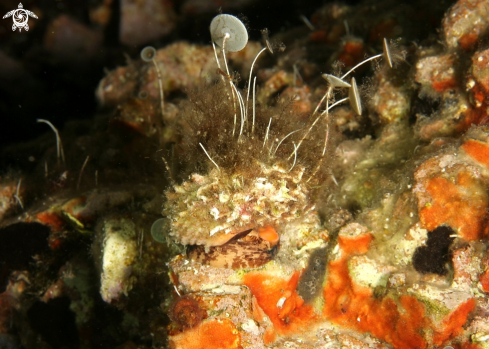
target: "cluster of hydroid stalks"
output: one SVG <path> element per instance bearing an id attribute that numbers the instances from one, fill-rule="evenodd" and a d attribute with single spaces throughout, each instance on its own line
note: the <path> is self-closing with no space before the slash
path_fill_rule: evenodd
<path id="1" fill-rule="evenodd" d="M 321 182 L 328 174 L 329 159 L 334 155 L 329 145 L 334 135 L 330 113 L 331 109 L 342 103 L 348 102 L 355 113 L 361 115 L 363 110 L 359 89 L 354 77 L 348 78 L 358 67 L 375 60 L 383 59 L 389 67 L 393 68 L 401 55 L 391 49 L 391 45 L 384 38 L 383 53 L 367 58 L 341 76 L 322 74 L 328 83 L 328 88 L 312 114 L 305 120 L 292 112 L 294 100 L 281 100 L 274 107 L 260 105 L 256 99 L 256 77 L 253 72 L 259 57 L 267 50 L 273 54 L 275 49 L 268 39 L 268 31 L 263 32 L 265 46 L 258 53 L 252 62 L 245 90 L 240 92 L 238 85 L 238 77 L 230 73 L 225 52 L 234 52 L 245 48 L 248 38 L 246 28 L 238 18 L 224 13 L 213 18 L 210 28 L 215 57 L 221 81 L 212 86 L 189 93 L 189 103 L 184 107 L 183 118 L 185 125 L 182 133 L 184 151 L 191 159 L 197 148 L 204 152 L 211 165 L 219 170 L 234 173 L 244 173 L 259 176 L 263 165 L 274 168 L 285 173 L 292 171 L 297 165 L 304 169 L 303 179 L 313 185 Z M 348 88 L 348 96 L 336 101 L 334 91 Z M 221 66 L 219 55 L 223 56 Z M 321 110 L 324 103 L 326 108 Z"/>
<path id="2" fill-rule="evenodd" d="M 252 75 L 259 58 L 266 51 L 273 53 L 275 49 L 268 39 L 268 32 L 264 34 L 265 47 L 259 51 L 252 63 L 244 89 L 239 88 L 237 75 L 231 74 L 226 57 L 228 51 L 241 49 L 246 46 L 248 35 L 244 26 L 236 17 L 229 15 L 218 15 L 212 22 L 210 27 L 215 57 L 220 77 L 215 83 L 188 92 L 188 99 L 181 104 L 178 117 L 182 138 L 178 150 L 188 165 L 181 175 L 192 173 L 189 179 L 167 191 L 163 214 L 169 218 L 166 224 L 156 224 L 151 234 L 159 239 L 163 228 L 167 229 L 172 241 L 185 245 L 204 245 L 203 253 L 210 253 L 210 248 L 225 244 L 233 238 L 256 227 L 271 226 L 281 230 L 288 224 L 295 224 L 316 215 L 314 200 L 322 185 L 330 174 L 329 169 L 333 162 L 335 148 L 329 145 L 335 136 L 329 111 L 339 104 L 349 101 L 356 112 L 361 113 L 360 94 L 354 78 L 349 83 L 345 80 L 359 65 L 340 77 L 329 75 L 329 87 L 313 113 L 307 118 L 296 113 L 293 107 L 294 99 L 282 99 L 273 105 L 263 105 L 256 100 L 256 77 Z M 335 101 L 334 89 L 349 89 L 348 97 Z M 361 64 L 383 57 L 392 57 L 389 45 L 385 43 L 384 53 L 367 60 Z M 261 254 L 267 254 L 268 250 L 261 250 Z M 321 111 L 323 103 L 327 106 Z"/>
<path id="3" fill-rule="evenodd" d="M 59 166 L 61 160 L 64 166 L 66 165 L 65 160 L 65 156 L 62 141 L 58 130 L 50 121 L 43 119 L 37 119 L 37 123 L 44 123 L 48 125 L 52 130 L 55 134 L 56 138 L 57 162 Z M 77 183 L 76 189 L 79 190 L 81 182 L 83 173 L 87 164 L 89 160 L 89 156 L 87 156 L 80 170 L 78 178 Z M 45 164 L 45 177 L 49 176 L 48 175 L 48 166 L 46 161 Z M 19 202 L 23 209 L 22 203 L 18 197 L 18 192 L 16 198 Z M 97 170 L 95 173 L 96 181 L 97 183 Z M 66 171 L 62 174 L 66 176 Z M 20 180 L 18 185 L 20 187 Z M 17 192 L 20 190 L 17 188 Z"/>
<path id="4" fill-rule="evenodd" d="M 339 77 L 332 74 L 322 74 L 322 77 L 329 83 L 326 91 L 322 98 L 316 107 L 311 117 L 314 120 L 299 142 L 297 148 L 301 145 L 303 140 L 309 136 L 310 132 L 321 118 L 325 119 L 326 129 L 323 150 L 321 154 L 321 161 L 314 170 L 313 175 L 317 172 L 326 154 L 330 132 L 329 127 L 329 111 L 336 106 L 348 101 L 352 109 L 358 116 L 362 115 L 363 108 L 360 93 L 355 78 L 351 76 L 350 83 L 346 80 L 348 76 L 361 66 L 369 62 L 376 60 L 383 59 L 390 68 L 394 68 L 400 60 L 404 60 L 404 52 L 399 50 L 395 42 L 388 43 L 387 39 L 383 38 L 383 52 L 365 59 Z M 335 102 L 333 93 L 335 89 L 348 89 L 348 96 Z M 319 109 L 325 101 L 327 107 L 319 114 Z M 290 154 L 289 159 L 293 156 Z M 295 149 L 294 156 L 297 151 Z"/>

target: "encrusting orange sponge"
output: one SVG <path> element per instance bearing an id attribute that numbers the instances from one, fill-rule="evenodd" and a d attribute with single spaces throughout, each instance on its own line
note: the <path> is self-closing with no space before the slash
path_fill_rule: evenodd
<path id="1" fill-rule="evenodd" d="M 484 291 L 489 293 L 489 269 L 488 269 L 480 275 L 479 280 L 481 284 Z"/>
<path id="2" fill-rule="evenodd" d="M 296 292 L 300 274 L 299 272 L 294 273 L 290 279 L 288 280 L 275 276 L 258 272 L 252 272 L 244 275 L 244 283 L 252 292 L 261 308 L 271 320 L 277 333 L 282 335 L 287 334 L 296 333 L 318 318 L 314 311 L 313 307 L 309 305 L 305 305 L 303 300 Z M 273 336 L 268 337 L 273 338 Z"/>
<path id="3" fill-rule="evenodd" d="M 489 168 L 489 146 L 481 142 L 474 140 L 467 140 L 461 147 L 470 157 L 474 159 L 478 162 Z"/>
<path id="4" fill-rule="evenodd" d="M 458 230 L 459 235 L 468 241 L 473 241 L 479 239 L 485 234 L 484 229 L 484 219 L 488 205 L 488 200 L 485 193 L 478 191 L 472 188 L 477 188 L 477 181 L 469 172 L 460 172 L 456 178 L 456 182 L 454 183 L 447 179 L 441 177 L 437 177 L 430 179 L 426 188 L 432 199 L 431 204 L 424 207 L 419 212 L 421 220 L 425 228 L 431 231 L 443 224 L 447 224 Z"/>
<path id="5" fill-rule="evenodd" d="M 267 241 L 270 242 L 271 246 L 272 247 L 276 245 L 279 241 L 279 236 L 276 230 L 271 226 L 266 226 L 264 227 L 258 228 L 259 235 L 262 239 Z"/>
<path id="6" fill-rule="evenodd" d="M 372 289 L 355 284 L 349 274 L 348 262 L 351 256 L 366 253 L 373 238 L 372 233 L 353 225 L 349 229 L 339 235 L 338 240 L 343 253 L 341 258 L 329 263 L 327 281 L 323 291 L 325 302 L 323 314 L 326 318 L 345 327 L 354 329 L 363 332 L 370 332 L 376 337 L 393 344 L 396 349 L 425 348 L 427 344 L 420 333 L 425 324 L 424 314 L 424 306 L 412 296 L 401 296 L 397 304 L 393 299 L 387 297 L 380 300 L 374 296 Z"/>
<path id="7" fill-rule="evenodd" d="M 211 320 L 205 320 L 196 327 L 189 329 L 170 338 L 170 348 L 175 349 L 201 349 L 205 348 L 222 349 L 242 349 L 239 332 L 233 322 L 227 319 L 213 319 Z"/>
<path id="8" fill-rule="evenodd" d="M 343 253 L 340 258 L 329 263 L 327 281 L 323 291 L 325 302 L 323 310 L 324 317 L 344 327 L 353 329 L 363 333 L 368 332 L 380 339 L 392 344 L 397 349 L 427 348 L 431 342 L 438 346 L 459 334 L 467 320 L 469 314 L 475 307 L 475 299 L 469 299 L 445 317 L 441 323 L 436 326 L 426 314 L 425 305 L 412 295 L 401 295 L 397 299 L 387 296 L 380 299 L 374 295 L 373 289 L 356 284 L 349 275 L 348 261 L 353 255 L 367 253 L 369 243 L 373 238 L 370 234 L 357 227 L 357 229 L 350 229 L 343 234 L 339 234 L 339 243 Z"/>
<path id="9" fill-rule="evenodd" d="M 462 332 L 463 328 L 462 327 L 466 322 L 469 314 L 475 307 L 475 300 L 472 298 L 463 303 L 443 320 L 443 329 L 438 332 L 435 328 L 435 332 L 433 340 L 434 344 L 438 346 L 443 344 L 447 340 L 454 337 Z"/>

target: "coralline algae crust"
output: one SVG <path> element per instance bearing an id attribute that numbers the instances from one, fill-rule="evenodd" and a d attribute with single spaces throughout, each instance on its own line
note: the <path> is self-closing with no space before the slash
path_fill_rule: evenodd
<path id="1" fill-rule="evenodd" d="M 393 252 L 393 256 L 396 263 L 394 264 L 401 266 L 407 266 L 411 263 L 412 257 L 417 247 L 421 246 L 426 242 L 427 238 L 428 230 L 421 228 L 419 224 L 417 224 L 410 229 L 403 235 L 398 236 L 396 239 L 392 239 L 389 243 L 389 246 L 391 246 Z"/>
<path id="2" fill-rule="evenodd" d="M 373 260 L 365 256 L 353 256 L 349 261 L 348 266 L 350 275 L 353 281 L 361 286 L 373 288 L 380 286 L 381 287 L 386 287 L 387 283 L 390 273 L 393 269 L 393 267 L 383 266 L 378 264 Z"/>

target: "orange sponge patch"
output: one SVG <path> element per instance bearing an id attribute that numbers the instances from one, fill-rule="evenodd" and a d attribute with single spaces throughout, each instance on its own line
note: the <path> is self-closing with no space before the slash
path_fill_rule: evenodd
<path id="1" fill-rule="evenodd" d="M 174 336 L 170 337 L 170 348 L 175 349 L 202 349 L 206 348 L 223 349 L 242 349 L 239 332 L 233 323 L 227 319 L 212 319 L 214 320 L 205 321 L 193 328 L 185 331 Z"/>
<path id="2" fill-rule="evenodd" d="M 338 240 L 340 248 L 348 255 L 355 254 L 364 254 L 368 251 L 369 245 L 373 240 L 373 235 L 370 233 L 365 233 L 358 236 L 341 236 L 343 235 L 338 236 Z"/>
<path id="3" fill-rule="evenodd" d="M 436 177 L 429 181 L 426 189 L 432 197 L 432 201 L 430 205 L 426 205 L 420 212 L 421 221 L 426 229 L 431 231 L 443 224 L 448 224 L 453 228 L 457 229 L 459 234 L 466 240 L 473 241 L 481 238 L 484 233 L 484 219 L 488 205 L 487 197 L 485 193 L 474 188 L 478 188 L 479 186 L 476 180 L 467 172 L 460 172 L 457 177 L 456 184 L 444 178 Z"/>
<path id="4" fill-rule="evenodd" d="M 482 164 L 487 167 L 489 167 L 489 146 L 481 142 L 474 140 L 467 140 L 462 146 L 463 150 L 471 157 L 478 162 Z"/>
<path id="5" fill-rule="evenodd" d="M 274 246 L 278 243 L 279 239 L 279 236 L 276 230 L 271 226 L 264 226 L 266 227 L 258 228 L 259 236 L 264 240 L 269 242 Z"/>
<path id="6" fill-rule="evenodd" d="M 327 283 L 323 291 L 325 302 L 323 313 L 326 317 L 334 322 L 346 327 L 355 329 L 362 332 L 369 332 L 378 338 L 393 344 L 396 349 L 425 348 L 427 344 L 420 333 L 426 323 L 424 316 L 424 306 L 413 297 L 409 296 L 401 296 L 398 304 L 392 299 L 387 297 L 378 301 L 373 295 L 371 289 L 354 284 L 348 273 L 348 258 L 343 258 L 329 264 Z M 400 304 L 402 311 L 398 310 Z"/>
<path id="7" fill-rule="evenodd" d="M 480 276 L 479 280 L 485 292 L 489 292 L 489 269 L 480 275 Z"/>
<path id="8" fill-rule="evenodd" d="M 461 304 L 458 308 L 449 315 L 447 317 L 443 322 L 443 330 L 435 334 L 434 339 L 434 344 L 439 345 L 443 344 L 447 340 L 457 335 L 462 331 L 462 327 L 467 320 L 468 315 L 475 307 L 475 303 L 474 299 L 468 299 L 465 303 Z"/>
<path id="9" fill-rule="evenodd" d="M 473 107 L 469 107 L 468 110 L 463 113 L 463 118 L 459 121 L 455 127 L 456 132 L 465 132 L 472 124 L 479 125 L 486 125 L 488 120 L 486 111 L 485 102 L 485 94 L 479 90 L 477 93 L 477 84 L 476 87 L 472 89 L 472 95 L 475 100 L 482 101 L 482 106 L 478 108 Z"/>
<path id="10" fill-rule="evenodd" d="M 311 305 L 304 305 L 303 299 L 297 294 L 296 290 L 300 274 L 299 272 L 294 273 L 290 280 L 285 280 L 272 275 L 255 272 L 244 275 L 244 284 L 249 287 L 252 293 L 256 298 L 259 305 L 268 316 L 273 324 L 277 333 L 282 334 L 295 333 L 318 318 Z"/>
<path id="11" fill-rule="evenodd" d="M 469 313 L 475 306 L 474 300 L 470 299 L 448 315 L 437 329 L 425 312 L 425 306 L 416 297 L 408 295 L 400 295 L 398 299 L 387 296 L 381 299 L 374 296 L 372 289 L 354 283 L 349 274 L 348 262 L 352 255 L 367 251 L 370 240 L 366 239 L 369 234 L 363 234 L 355 236 L 345 236 L 340 233 L 339 237 L 340 245 L 346 253 L 339 259 L 329 262 L 327 279 L 323 292 L 324 301 L 323 316 L 340 326 L 353 329 L 363 333 L 368 332 L 380 339 L 392 344 L 396 349 L 427 348 L 429 344 L 426 336 L 434 333 L 432 338 L 435 345 L 440 345 L 460 333 Z M 352 248 L 354 240 L 358 240 L 360 248 L 356 250 Z M 461 178 L 459 182 L 464 182 L 465 178 Z M 343 237 L 347 240 L 342 242 Z"/>
<path id="12" fill-rule="evenodd" d="M 58 231 L 58 232 L 63 230 L 65 224 L 59 216 L 58 214 L 51 212 L 41 212 L 36 215 L 36 218 L 42 223 L 50 226 L 54 231 Z"/>
<path id="13" fill-rule="evenodd" d="M 449 78 L 444 80 L 440 79 L 436 79 L 436 77 L 435 76 L 432 86 L 434 90 L 441 93 L 456 86 L 457 85 L 456 80 L 452 77 Z"/>

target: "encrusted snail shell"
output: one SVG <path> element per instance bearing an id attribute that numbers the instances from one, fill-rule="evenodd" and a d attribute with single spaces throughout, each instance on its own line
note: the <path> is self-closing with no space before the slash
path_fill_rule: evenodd
<path id="1" fill-rule="evenodd" d="M 300 181 L 305 169 L 300 166 L 296 166 L 293 171 L 287 172 L 282 169 L 257 163 L 253 176 L 246 173 L 231 174 L 221 172 L 215 169 L 205 176 L 194 174 L 191 181 L 185 182 L 181 185 L 177 185 L 166 193 L 167 199 L 163 213 L 170 219 L 170 235 L 174 241 L 184 245 L 203 245 L 208 252 L 211 247 L 223 245 L 244 231 L 248 231 L 256 227 L 269 225 L 277 227 L 292 221 L 314 209 L 309 199 L 309 189 Z"/>
<path id="2" fill-rule="evenodd" d="M 205 265 L 216 267 L 238 269 L 242 268 L 246 269 L 253 268 L 257 268 L 271 261 L 275 255 L 278 249 L 279 236 L 273 227 L 268 226 L 266 227 L 245 231 L 237 235 L 232 239 L 223 245 L 220 246 L 210 247 L 207 252 L 205 247 L 201 245 L 197 245 L 189 246 L 187 252 L 189 258 Z"/>

